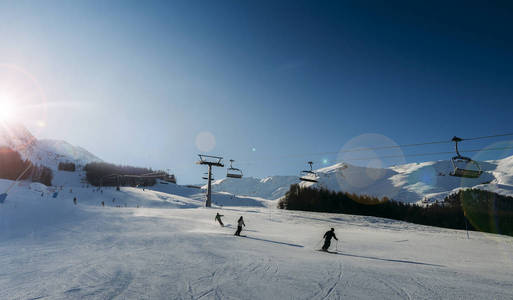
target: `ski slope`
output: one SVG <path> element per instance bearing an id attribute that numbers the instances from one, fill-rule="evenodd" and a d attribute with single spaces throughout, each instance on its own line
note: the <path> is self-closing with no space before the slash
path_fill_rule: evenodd
<path id="1" fill-rule="evenodd" d="M 123 188 L 119 192 L 112 188 L 96 191 L 80 182 L 81 172 L 62 172 L 56 177 L 64 187 L 48 187 L 38 184 L 23 182 L 11 191 L 5 203 L 0 206 L 0 299 L 311 299 L 513 299 L 513 237 L 471 232 L 468 240 L 465 231 L 442 229 L 371 217 L 287 211 L 274 208 L 277 202 L 253 197 L 238 197 L 224 193 L 213 193 L 215 208 L 202 208 L 204 197 L 203 191 L 170 184 L 159 184 L 151 189 Z M 338 255 L 319 252 L 322 234 L 333 226 L 340 241 L 332 244 L 332 250 L 338 250 Z M 233 237 L 235 220 L 243 215 L 247 226 L 243 232 L 247 237 Z M 215 212 L 223 213 L 224 229 L 214 222 Z M 0 190 L 12 183 L 1 179 Z M 73 205 L 72 198 L 77 196 L 78 206 Z"/>

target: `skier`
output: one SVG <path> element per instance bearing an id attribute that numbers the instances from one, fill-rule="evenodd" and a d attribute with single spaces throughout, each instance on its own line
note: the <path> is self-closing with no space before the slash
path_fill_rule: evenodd
<path id="1" fill-rule="evenodd" d="M 101 203 L 101 204 L 103 208 L 105 204 L 103 200 Z"/>
<path id="2" fill-rule="evenodd" d="M 334 231 L 335 231 L 334 228 L 331 228 L 331 230 L 326 232 L 323 237 L 325 240 L 323 247 L 322 245 L 322 250 L 324 251 L 328 251 L 328 247 L 329 248 L 331 243 L 331 239 L 334 238 L 338 241 L 338 239 L 335 234 Z"/>
<path id="3" fill-rule="evenodd" d="M 234 235 L 239 236 L 240 236 L 241 230 L 242 232 L 242 227 L 246 225 L 245 224 L 242 215 L 238 220 L 238 225 L 237 230 Z"/>
<path id="4" fill-rule="evenodd" d="M 217 213 L 215 219 L 215 221 L 219 222 L 219 223 L 223 228 L 224 226 L 224 225 L 221 219 L 221 217 L 225 216 L 223 215 L 219 215 L 221 214 Z"/>
<path id="5" fill-rule="evenodd" d="M 73 200 L 74 205 L 78 204 L 77 203 L 77 199 L 75 196 Z"/>

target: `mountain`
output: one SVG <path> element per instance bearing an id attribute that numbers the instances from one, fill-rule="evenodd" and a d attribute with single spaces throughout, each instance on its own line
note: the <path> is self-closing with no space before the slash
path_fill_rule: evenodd
<path id="1" fill-rule="evenodd" d="M 452 170 L 451 162 L 447 160 L 418 163 L 413 163 L 385 168 L 374 168 L 362 167 L 344 163 L 337 164 L 316 170 L 319 183 L 301 182 L 300 186 L 311 187 L 320 187 L 335 191 L 342 191 L 352 193 L 380 197 L 387 197 L 394 200 L 409 203 L 428 203 L 442 200 L 450 194 L 462 188 L 477 188 L 492 191 L 504 195 L 513 195 L 513 156 L 499 160 L 480 162 L 479 163 L 484 172 L 479 178 L 461 178 L 448 175 Z M 261 197 L 269 199 L 275 199 L 283 196 L 292 184 L 298 182 L 297 177 L 291 176 L 274 176 L 264 179 L 246 178 L 245 180 L 231 179 L 222 179 L 212 183 L 214 191 L 221 191 L 241 195 L 248 195 Z"/>
<path id="2" fill-rule="evenodd" d="M 73 162 L 80 165 L 95 161 L 102 161 L 100 159 L 86 150 L 80 147 L 72 145 L 64 141 L 45 139 L 39 140 L 32 135 L 23 125 L 12 123 L 0 123 L 0 146 L 8 147 L 19 152 L 22 157 L 31 161 L 36 164 L 44 165 L 53 169 L 57 168 L 59 162 Z"/>
<path id="3" fill-rule="evenodd" d="M 0 125 L 0 146 L 8 147 L 14 150 L 18 151 L 23 154 L 24 153 L 33 147 L 37 140 L 23 125 L 15 123 L 8 123 L 2 122 Z"/>
<path id="4" fill-rule="evenodd" d="M 34 162 L 49 166 L 58 165 L 59 162 L 71 161 L 79 165 L 84 165 L 88 163 L 102 160 L 81 147 L 72 145 L 65 141 L 47 139 L 43 139 L 37 141 L 33 150 L 29 158 Z"/>

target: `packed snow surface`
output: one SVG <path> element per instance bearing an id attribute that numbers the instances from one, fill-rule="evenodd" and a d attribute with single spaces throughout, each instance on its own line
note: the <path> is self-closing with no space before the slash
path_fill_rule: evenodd
<path id="1" fill-rule="evenodd" d="M 171 184 L 159 184 L 150 189 L 130 188 L 96 190 L 79 181 L 84 175 L 80 172 L 57 172 L 55 187 L 23 182 L 11 190 L 5 203 L 0 205 L 0 299 L 312 299 L 513 299 L 513 237 L 471 232 L 468 240 L 465 231 L 444 229 L 370 217 L 277 210 L 276 202 L 255 197 L 240 197 L 225 193 L 213 193 L 214 208 L 203 208 L 204 191 Z M 331 249 L 337 254 L 319 252 L 322 235 L 331 227 L 335 229 L 340 242 L 333 241 Z M 247 237 L 234 237 L 236 219 L 243 215 L 247 227 L 242 231 Z M 216 211 L 224 215 L 225 228 L 214 222 Z M 13 182 L 0 179 L 0 191 Z M 72 205 L 75 196 L 79 204 Z"/>

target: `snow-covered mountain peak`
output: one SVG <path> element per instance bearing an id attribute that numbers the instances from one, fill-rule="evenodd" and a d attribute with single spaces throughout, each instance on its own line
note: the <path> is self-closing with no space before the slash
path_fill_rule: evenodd
<path id="1" fill-rule="evenodd" d="M 95 161 L 101 161 L 100 159 L 86 150 L 80 147 L 74 146 L 65 141 L 45 139 L 39 140 L 33 136 L 27 128 L 21 124 L 15 123 L 8 123 L 2 122 L 0 125 L 0 146 L 8 147 L 19 152 L 22 157 L 31 161 L 36 164 L 44 165 L 54 169 L 58 166 L 59 162 L 73 162 L 79 164 L 86 164 Z"/>
<path id="2" fill-rule="evenodd" d="M 16 123 L 4 122 L 0 122 L 0 146 L 7 147 L 22 152 L 26 149 L 32 147 L 37 140 L 22 124 Z"/>

